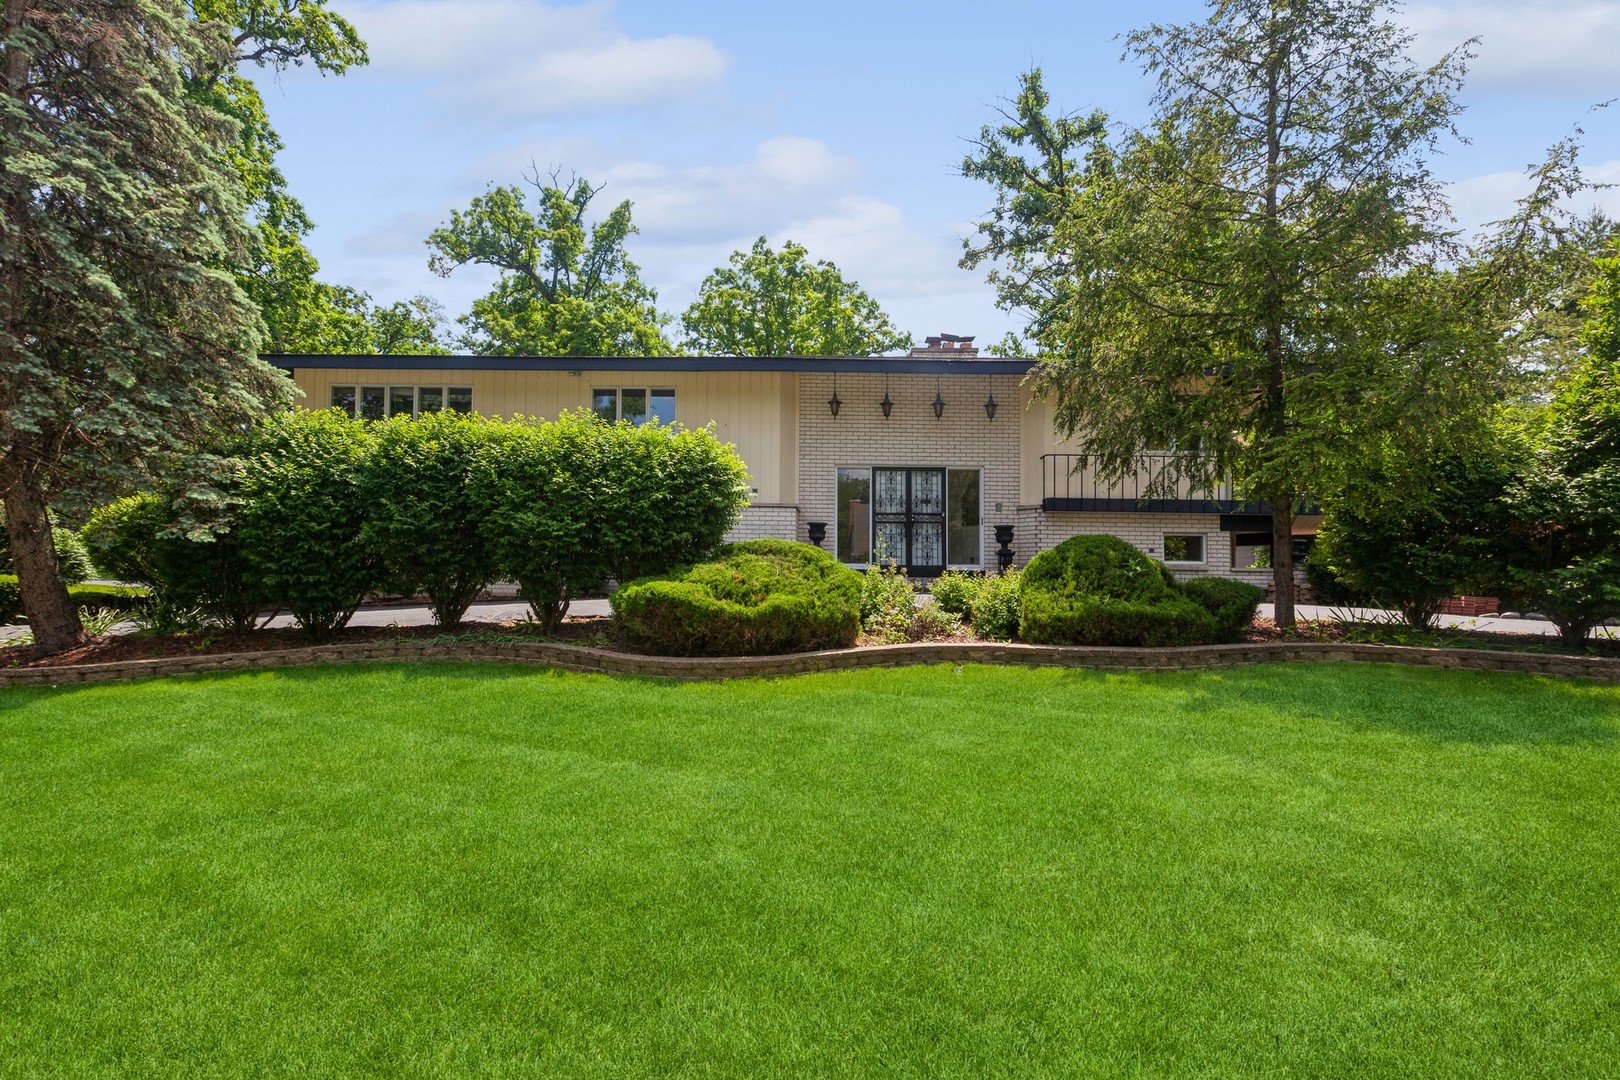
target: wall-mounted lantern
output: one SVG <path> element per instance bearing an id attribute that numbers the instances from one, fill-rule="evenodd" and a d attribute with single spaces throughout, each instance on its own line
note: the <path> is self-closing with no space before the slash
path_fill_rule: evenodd
<path id="1" fill-rule="evenodd" d="M 894 404 L 889 396 L 888 387 L 888 375 L 885 371 L 884 380 L 884 387 L 885 391 L 883 399 L 879 403 L 884 419 L 889 418 Z"/>
<path id="2" fill-rule="evenodd" d="M 993 421 L 998 408 L 998 403 L 994 400 L 993 393 L 984 404 L 984 407 L 988 420 Z"/>
<path id="3" fill-rule="evenodd" d="M 946 404 L 938 390 L 936 390 L 936 397 L 932 403 L 932 410 L 937 420 L 942 419 L 942 415 Z"/>
<path id="4" fill-rule="evenodd" d="M 836 381 L 836 373 L 835 371 L 833 394 L 827 403 L 832 417 L 836 419 L 839 414 L 842 403 L 838 396 Z"/>

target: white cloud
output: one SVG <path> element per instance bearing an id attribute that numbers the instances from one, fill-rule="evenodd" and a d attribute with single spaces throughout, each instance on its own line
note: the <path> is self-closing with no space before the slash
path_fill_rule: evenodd
<path id="1" fill-rule="evenodd" d="M 614 25 L 609 3 L 595 2 L 573 7 L 555 7 L 518 0 L 365 0 L 344 9 L 369 45 L 372 71 L 393 78 L 424 81 L 442 111 L 462 118 L 537 116 L 654 104 L 689 95 L 721 80 L 729 64 L 723 52 L 708 38 L 678 35 L 632 40 Z"/>
<path id="2" fill-rule="evenodd" d="M 1516 201 L 1530 191 L 1532 182 L 1524 172 L 1502 171 L 1470 178 L 1448 185 L 1448 196 L 1457 224 L 1463 231 L 1464 238 L 1470 237 L 1491 222 L 1503 220 L 1514 212 Z M 1594 207 L 1600 208 L 1610 217 L 1620 219 L 1620 159 L 1582 166 L 1583 174 L 1589 182 L 1616 186 L 1584 193 L 1574 201 L 1571 208 L 1581 211 Z"/>
<path id="3" fill-rule="evenodd" d="M 1620 39 L 1620 0 L 1451 0 L 1440 3 L 1417 3 L 1407 8 L 1401 20 L 1417 35 L 1421 55 L 1431 59 L 1475 36 L 1481 39 L 1469 76 L 1470 86 L 1512 90 L 1588 93 L 1602 99 L 1616 92 L 1615 49 Z"/>

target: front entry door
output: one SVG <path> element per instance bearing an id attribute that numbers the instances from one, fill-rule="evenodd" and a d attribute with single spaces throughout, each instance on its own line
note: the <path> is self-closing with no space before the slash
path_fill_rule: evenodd
<path id="1" fill-rule="evenodd" d="M 932 468 L 875 468 L 873 476 L 873 510 L 874 536 L 880 553 L 874 552 L 874 560 L 899 562 L 914 576 L 937 576 L 945 570 L 945 470 Z"/>

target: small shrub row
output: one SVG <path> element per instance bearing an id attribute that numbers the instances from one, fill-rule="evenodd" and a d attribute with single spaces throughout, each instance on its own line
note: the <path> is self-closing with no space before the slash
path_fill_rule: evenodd
<path id="1" fill-rule="evenodd" d="M 852 646 L 860 630 L 861 576 L 818 547 L 782 540 L 754 540 L 724 547 L 714 561 L 701 563 L 668 575 L 643 578 L 621 587 L 610 597 L 618 634 L 626 644 L 653 654 L 692 656 L 766 655 Z"/>
<path id="2" fill-rule="evenodd" d="M 932 587 L 933 605 L 969 623 L 977 637 L 995 640 L 1011 640 L 1017 636 L 1021 607 L 1019 591 L 1021 576 L 1018 570 L 996 575 L 949 571 L 936 579 Z"/>
<path id="3" fill-rule="evenodd" d="M 426 596 L 440 625 L 455 626 L 479 591 L 496 579 L 514 579 L 540 622 L 554 629 L 571 598 L 617 580 L 664 571 L 715 549 L 747 500 L 746 473 L 740 458 L 709 431 L 655 425 L 605 424 L 584 411 L 549 422 L 501 421 L 446 412 L 370 424 L 330 411 L 288 413 L 272 418 L 226 450 L 241 467 L 227 494 L 232 509 L 208 529 L 190 528 L 177 500 L 166 495 L 142 495 L 102 509 L 85 529 L 94 556 L 111 576 L 152 585 L 164 612 L 204 611 L 215 620 L 245 629 L 262 608 L 285 608 L 316 638 L 343 627 L 365 595 L 379 591 Z"/>

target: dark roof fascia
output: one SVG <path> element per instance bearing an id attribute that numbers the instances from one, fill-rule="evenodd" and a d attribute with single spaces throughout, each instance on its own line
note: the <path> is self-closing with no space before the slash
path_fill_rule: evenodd
<path id="1" fill-rule="evenodd" d="M 1036 361 L 1022 358 L 944 359 L 901 357 L 547 357 L 318 355 L 308 354 L 265 354 L 260 359 L 283 370 L 311 369 L 487 371 L 581 371 L 754 372 L 872 372 L 897 374 L 1024 375 L 1036 365 Z"/>

